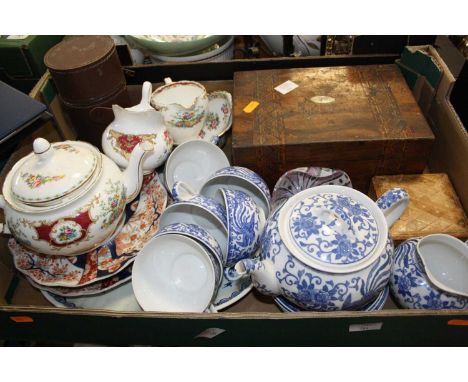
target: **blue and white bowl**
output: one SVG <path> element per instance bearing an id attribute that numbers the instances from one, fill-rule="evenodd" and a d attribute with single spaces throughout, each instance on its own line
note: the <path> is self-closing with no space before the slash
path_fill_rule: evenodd
<path id="1" fill-rule="evenodd" d="M 158 235 L 171 234 L 178 234 L 190 237 L 196 240 L 200 243 L 204 245 L 211 253 L 216 260 L 218 265 L 215 265 L 217 269 L 216 273 L 218 277 L 218 285 L 221 281 L 221 277 L 220 279 L 218 275 L 222 274 L 223 264 L 223 258 L 222 251 L 218 243 L 215 238 L 204 229 L 197 225 L 193 224 L 175 223 L 176 224 L 171 224 L 161 229 L 158 233 Z"/>
<path id="2" fill-rule="evenodd" d="M 261 240 L 261 249 L 260 260 L 248 259 L 240 261 L 234 268 L 237 273 L 233 278 L 251 274 L 255 288 L 264 294 L 276 296 L 281 295 L 302 309 L 323 311 L 350 310 L 363 306 L 373 300 L 389 281 L 393 252 L 393 243 L 390 237 L 388 228 L 404 211 L 408 202 L 408 195 L 402 189 L 393 189 L 384 194 L 376 203 L 360 192 L 348 187 L 329 185 L 314 187 L 303 191 L 293 196 L 280 208 L 273 212 L 269 219 Z"/>
<path id="3" fill-rule="evenodd" d="M 338 185 L 352 187 L 351 181 L 348 175 L 342 170 L 319 167 L 301 167 L 287 171 L 279 178 L 274 187 L 271 200 L 271 207 L 272 212 L 282 205 L 292 196 L 306 189 L 322 185 Z"/>
<path id="4" fill-rule="evenodd" d="M 459 240 L 447 235 L 438 234 L 427 236 L 423 238 L 415 238 L 405 241 L 396 248 L 392 273 L 390 280 L 391 291 L 400 306 L 412 309 L 468 309 L 468 285 L 466 281 L 468 274 L 468 246 Z"/>
<path id="5" fill-rule="evenodd" d="M 215 238 L 221 249 L 224 264 L 227 258 L 228 236 L 226 210 L 223 205 L 212 199 L 201 195 L 187 193 L 182 196 L 182 187 L 177 188 L 177 183 L 173 188 L 173 195 L 177 201 L 166 208 L 160 219 L 160 226 L 162 229 L 166 226 L 179 223 L 192 224 L 202 227 Z M 175 189 L 180 190 L 175 192 Z"/>
<path id="6" fill-rule="evenodd" d="M 213 311 L 212 303 L 217 293 L 222 275 L 222 269 L 216 256 L 204 245 L 197 240 L 185 234 L 167 232 L 154 236 L 142 249 L 136 257 L 133 267 L 132 285 L 135 296 L 141 307 L 146 311 L 177 312 L 196 312 Z"/>
<path id="7" fill-rule="evenodd" d="M 222 196 L 219 195 L 218 190 L 220 188 L 224 188 L 238 190 L 242 191 L 249 195 L 264 212 L 265 216 L 269 216 L 270 210 L 270 203 L 271 195 L 267 185 L 263 179 L 258 174 L 251 170 L 243 167 L 235 166 L 228 166 L 217 171 L 201 186 L 200 194 L 216 199 L 222 202 Z"/>
<path id="8" fill-rule="evenodd" d="M 226 266 L 233 266 L 239 261 L 253 256 L 257 249 L 259 244 L 259 239 L 265 225 L 265 216 L 263 211 L 256 204 L 252 198 L 243 191 L 221 188 L 220 192 L 223 196 L 227 214 L 228 242 Z"/>

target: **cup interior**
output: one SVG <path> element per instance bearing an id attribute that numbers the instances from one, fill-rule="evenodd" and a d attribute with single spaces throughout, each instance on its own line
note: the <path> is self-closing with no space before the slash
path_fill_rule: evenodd
<path id="1" fill-rule="evenodd" d="M 194 192 L 198 193 L 202 186 L 210 176 L 220 169 L 229 166 L 229 162 L 223 151 L 216 146 L 208 142 L 198 140 L 186 142 L 175 149 L 167 160 L 165 172 L 167 187 L 171 190 L 175 182 L 181 181 L 187 184 Z"/>
<path id="2" fill-rule="evenodd" d="M 269 216 L 269 204 L 261 191 L 252 183 L 242 178 L 229 175 L 224 175 L 218 176 L 207 181 L 202 187 L 200 191 L 200 194 L 214 199 L 223 204 L 225 202 L 222 194 L 217 191 L 221 188 L 229 188 L 235 190 L 243 191 L 253 199 L 259 208 L 263 209 L 265 216 Z"/>
<path id="3" fill-rule="evenodd" d="M 207 210 L 199 206 L 192 204 L 181 202 L 167 207 L 160 219 L 160 227 L 162 228 L 168 225 L 178 223 L 195 224 L 203 228 L 214 237 L 220 246 L 223 252 L 224 257 L 226 254 L 228 232 L 225 226 L 217 217 Z"/>
<path id="4" fill-rule="evenodd" d="M 167 106 L 173 104 L 178 104 L 186 108 L 190 108 L 194 103 L 198 97 L 202 96 L 205 92 L 205 89 L 200 85 L 190 82 L 181 81 L 181 82 L 173 83 L 165 86 L 155 93 L 154 97 L 154 101 L 159 105 Z"/>
<path id="5" fill-rule="evenodd" d="M 142 308 L 147 311 L 184 312 L 202 312 L 210 305 L 215 289 L 215 271 L 209 256 L 204 248 L 194 240 L 185 236 L 176 234 L 169 234 L 154 237 L 143 249 L 136 258 L 133 269 L 132 283 L 135 295 Z"/>
<path id="6" fill-rule="evenodd" d="M 434 284 L 443 290 L 468 297 L 468 246 L 461 241 L 448 235 L 438 234 L 427 236 L 421 239 L 418 244 L 418 252 L 422 259 L 429 278 Z"/>

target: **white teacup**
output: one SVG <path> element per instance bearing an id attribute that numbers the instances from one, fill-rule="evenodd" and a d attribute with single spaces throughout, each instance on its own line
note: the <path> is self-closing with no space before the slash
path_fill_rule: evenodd
<path id="1" fill-rule="evenodd" d="M 223 151 L 218 147 L 209 142 L 201 140 L 192 140 L 177 147 L 170 155 L 166 162 L 165 169 L 165 183 L 170 192 L 177 181 L 181 181 L 187 184 L 195 193 L 199 192 L 202 186 L 214 173 L 223 168 L 229 166 L 229 160 Z"/>
<path id="2" fill-rule="evenodd" d="M 151 98 L 151 103 L 154 108 L 162 113 L 165 124 L 174 141 L 174 143 L 178 145 L 190 140 L 196 139 L 204 125 L 208 103 L 208 97 L 205 87 L 199 83 L 192 81 L 182 81 L 174 82 L 169 78 L 165 78 L 165 84 L 154 91 Z"/>
<path id="3" fill-rule="evenodd" d="M 222 270 L 219 266 L 218 262 L 208 250 L 194 239 L 180 234 L 157 235 L 146 244 L 135 259 L 132 272 L 132 284 L 135 297 L 142 308 L 146 311 L 173 312 L 194 312 L 215 311 L 212 306 L 212 300 L 216 295 Z"/>

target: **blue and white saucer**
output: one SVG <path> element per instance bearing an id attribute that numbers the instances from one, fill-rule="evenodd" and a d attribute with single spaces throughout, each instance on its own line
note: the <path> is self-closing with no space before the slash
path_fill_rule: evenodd
<path id="1" fill-rule="evenodd" d="M 382 310 L 388 297 L 389 293 L 389 286 L 387 285 L 380 293 L 375 300 L 361 308 L 359 311 L 366 311 L 366 312 Z M 274 301 L 283 312 L 300 312 L 307 311 L 303 309 L 292 303 L 283 296 L 274 296 Z"/>

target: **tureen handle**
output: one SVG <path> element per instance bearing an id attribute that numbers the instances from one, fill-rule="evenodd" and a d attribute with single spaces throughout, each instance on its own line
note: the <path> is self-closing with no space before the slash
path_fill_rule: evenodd
<path id="1" fill-rule="evenodd" d="M 164 77 L 164 81 L 166 85 L 171 84 L 173 82 L 171 78 L 169 77 L 165 78 Z"/>
<path id="2" fill-rule="evenodd" d="M 140 105 L 143 106 L 147 107 L 150 106 L 150 101 L 152 93 L 152 86 L 151 82 L 147 81 L 145 81 L 142 87 L 142 96 L 141 100 Z"/>
<path id="3" fill-rule="evenodd" d="M 409 201 L 409 196 L 406 191 L 400 188 L 393 188 L 382 195 L 376 202 L 379 208 L 382 210 L 387 221 L 388 226 L 391 227 L 400 217 L 406 209 L 408 205 Z"/>
<path id="4" fill-rule="evenodd" d="M 11 234 L 10 230 L 8 228 L 7 224 L 3 223 L 0 223 L 0 233 L 9 234 Z M 4 198 L 1 194 L 0 196 L 0 209 L 4 209 L 5 207 L 5 203 L 6 203 Z"/>

